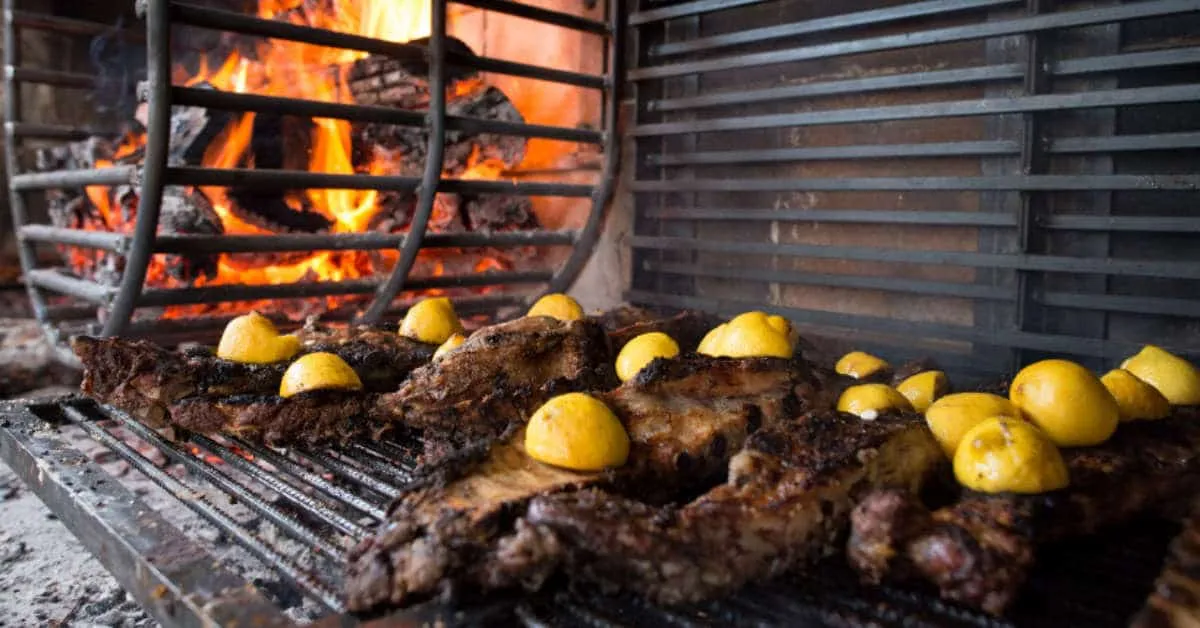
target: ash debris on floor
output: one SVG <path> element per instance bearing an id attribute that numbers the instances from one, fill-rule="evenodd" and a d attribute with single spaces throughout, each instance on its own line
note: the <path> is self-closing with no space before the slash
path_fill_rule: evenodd
<path id="1" fill-rule="evenodd" d="M 34 494 L 23 486 L 10 469 L 0 463 L 0 510 L 3 514 L 4 525 L 0 530 L 0 627 L 50 626 L 144 628 L 157 625 L 125 592 L 100 564 L 50 512 Z"/>

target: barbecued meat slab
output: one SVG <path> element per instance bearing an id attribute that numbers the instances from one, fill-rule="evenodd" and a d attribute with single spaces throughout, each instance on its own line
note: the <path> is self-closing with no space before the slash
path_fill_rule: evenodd
<path id="1" fill-rule="evenodd" d="M 188 397 L 224 397 L 238 395 L 275 395 L 288 363 L 258 365 L 240 363 L 218 358 L 204 347 L 185 351 L 172 351 L 148 341 L 80 336 L 72 339 L 72 347 L 84 366 L 83 391 L 101 401 L 117 407 L 152 425 L 163 426 L 168 420 L 168 409 L 171 404 Z M 325 351 L 335 353 L 355 369 L 368 392 L 393 391 L 412 369 L 430 360 L 436 347 L 400 336 L 394 332 L 363 327 L 335 329 L 309 324 L 297 333 L 302 342 L 302 353 Z"/>
<path id="2" fill-rule="evenodd" d="M 744 448 L 729 463 L 728 481 L 682 507 L 654 507 L 636 500 L 593 489 L 542 496 L 531 501 L 523 521 L 532 530 L 524 535 L 535 542 L 551 538 L 560 564 L 572 578 L 594 582 L 605 588 L 635 591 L 658 603 L 694 602 L 727 593 L 752 580 L 774 576 L 837 550 L 835 540 L 845 528 L 850 510 L 861 493 L 878 486 L 895 486 L 914 491 L 943 458 L 920 417 L 887 415 L 871 422 L 831 411 L 762 430 L 750 436 Z M 527 556 L 537 552 L 510 548 L 510 555 Z"/>
<path id="3" fill-rule="evenodd" d="M 1191 513 L 1186 519 L 1179 535 L 1171 542 L 1163 570 L 1155 582 L 1153 590 L 1143 607 L 1130 623 L 1130 628 L 1200 628 L 1200 546 L 1200 499 L 1192 503 Z"/>
<path id="4" fill-rule="evenodd" d="M 235 395 L 223 397 L 200 396 L 184 398 L 172 404 L 169 410 L 172 424 L 199 433 L 222 433 L 273 446 L 298 443 L 307 444 L 335 441 L 343 442 L 362 436 L 377 438 L 391 426 L 363 419 L 375 396 L 356 391 L 317 390 L 298 394 L 285 399 L 274 395 Z"/>
<path id="5" fill-rule="evenodd" d="M 645 333 L 658 332 L 664 333 L 673 338 L 683 351 L 689 351 L 695 349 L 705 334 L 722 322 L 719 318 L 707 313 L 687 310 L 668 316 L 656 313 L 650 310 L 631 306 L 624 306 L 606 312 L 593 318 L 605 328 L 612 343 L 615 354 L 630 340 Z"/>
<path id="6" fill-rule="evenodd" d="M 1034 561 L 1036 544 L 1065 537 L 1089 534 L 1109 525 L 1124 522 L 1139 514 L 1190 498 L 1200 486 L 1200 418 L 1195 411 L 1179 411 L 1170 419 L 1124 423 L 1110 441 L 1095 447 L 1063 450 L 1072 483 L 1066 489 L 1040 495 L 985 494 L 966 491 L 956 503 L 931 513 L 911 496 L 883 490 L 867 497 L 854 511 L 847 556 L 866 581 L 879 582 L 884 576 L 925 578 L 939 586 L 942 596 L 997 614 L 1002 613 L 1019 591 Z"/>
<path id="7" fill-rule="evenodd" d="M 382 421 L 402 422 L 408 426 L 425 430 L 427 451 L 453 450 L 473 440 L 496 437 L 514 423 L 521 423 L 540 405 L 554 395 L 575 391 L 608 389 L 616 384 L 609 342 L 602 328 L 590 320 L 562 321 L 548 317 L 525 317 L 477 330 L 458 348 L 433 362 L 414 370 L 398 391 L 381 396 L 373 412 Z"/>
<path id="8" fill-rule="evenodd" d="M 534 587 L 558 565 L 551 537 L 541 537 L 518 519 L 530 498 L 593 486 L 608 486 L 652 498 L 665 499 L 691 487 L 712 470 L 723 468 L 749 435 L 757 429 L 791 422 L 804 401 L 796 398 L 814 385 L 803 362 L 773 358 L 735 359 L 692 355 L 673 360 L 656 360 L 632 380 L 602 397 L 625 424 L 632 442 L 629 461 L 622 468 L 604 473 L 576 473 L 540 464 L 523 453 L 523 427 L 515 425 L 499 438 L 486 439 L 426 469 L 394 506 L 382 528 L 352 552 L 347 587 L 349 608 L 361 611 L 384 605 L 401 605 L 433 594 L 456 583 L 486 589 L 519 583 Z"/>

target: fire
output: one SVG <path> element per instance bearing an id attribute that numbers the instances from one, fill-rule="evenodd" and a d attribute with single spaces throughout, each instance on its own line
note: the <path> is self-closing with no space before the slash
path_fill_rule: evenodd
<path id="1" fill-rule="evenodd" d="M 173 76 L 177 84 L 233 92 L 352 104 L 348 74 L 353 63 L 367 54 L 279 40 L 267 40 L 251 56 L 234 53 L 218 63 L 202 58 L 195 73 L 176 66 Z M 432 8 L 430 0 L 259 0 L 257 16 L 263 18 L 403 43 L 429 35 Z M 399 257 L 395 250 L 369 251 L 321 251 L 264 259 L 260 256 L 223 254 L 217 261 L 215 275 L 199 277 L 187 285 L 260 284 L 350 280 L 388 272 Z M 329 219 L 333 233 L 369 232 L 377 218 L 383 196 L 379 191 L 318 189 L 295 193 L 284 200 L 294 210 L 314 211 Z M 363 164 L 356 165 L 349 121 L 316 118 L 312 123 L 307 169 L 312 172 L 350 175 L 364 172 Z M 254 167 L 251 146 L 255 124 L 254 112 L 238 115 L 205 149 L 201 166 L 224 169 Z M 103 224 L 82 227 L 127 233 L 132 227 L 136 201 L 128 208 L 119 200 L 114 203 L 112 189 L 95 185 L 85 190 Z M 207 186 L 199 189 L 220 218 L 225 234 L 267 235 L 273 232 L 244 220 L 227 189 Z M 482 158 L 476 146 L 460 179 L 497 179 L 504 176 L 504 163 Z M 238 311 L 258 304 L 229 302 L 220 306 L 175 306 L 164 312 L 166 317 Z M 183 286 L 184 281 L 170 276 L 163 256 L 154 256 L 147 281 L 161 287 Z M 136 158 L 145 142 L 144 134 L 131 132 L 122 139 L 115 153 L 117 161 Z M 456 82 L 449 87 L 452 96 L 468 95 L 487 86 L 481 77 Z M 475 272 L 506 270 L 510 265 L 494 256 L 484 256 L 475 266 Z M 364 168 L 368 174 L 396 174 L 394 168 L 377 156 Z M 97 264 L 99 260 L 74 249 L 71 262 L 77 269 Z M 327 308 L 346 301 L 346 297 L 327 297 Z M 440 262 L 431 265 L 434 276 L 445 272 Z M 422 251 L 421 260 L 439 254 Z M 435 218 L 448 209 L 435 207 Z"/>

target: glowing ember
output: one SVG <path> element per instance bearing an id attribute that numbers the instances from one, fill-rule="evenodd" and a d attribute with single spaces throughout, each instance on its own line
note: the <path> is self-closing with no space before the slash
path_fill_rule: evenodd
<path id="1" fill-rule="evenodd" d="M 205 86 L 228 92 L 249 93 L 330 102 L 353 103 L 348 74 L 353 63 L 367 54 L 278 40 L 267 40 L 250 59 L 235 52 L 218 65 L 201 58 L 198 71 L 190 75 L 181 67 L 175 68 L 175 83 L 191 86 Z M 163 287 L 290 283 L 306 281 L 344 281 L 387 273 L 399 257 L 396 251 L 322 251 L 276 256 L 222 254 L 216 262 L 216 272 L 188 281 L 168 274 L 164 256 L 154 256 L 147 276 L 149 285 Z M 258 17 L 398 42 L 429 36 L 431 5 L 430 0 L 345 0 L 338 2 L 314 2 L 310 0 L 259 0 Z M 329 220 L 331 233 L 354 233 L 372 230 L 383 199 L 376 190 L 309 190 L 283 199 L 292 210 L 317 212 Z M 364 168 L 361 157 L 356 169 L 349 121 L 315 118 L 312 125 L 308 171 L 337 174 L 399 174 L 389 161 L 375 155 Z M 253 167 L 254 113 L 237 115 L 205 149 L 201 165 L 211 168 Z M 101 224 L 85 224 L 82 228 L 121 232 L 131 231 L 137 200 L 114 199 L 112 189 L 96 185 L 85 190 Z M 242 219 L 227 188 L 203 187 L 198 190 L 210 202 L 226 234 L 270 235 L 275 232 Z M 484 158 L 477 145 L 457 177 L 464 179 L 497 179 L 502 177 L 506 165 L 495 157 Z M 164 312 L 165 318 L 244 310 L 261 304 L 241 302 L 220 305 L 174 306 Z M 100 162 L 99 167 L 136 162 L 146 139 L 143 133 L 131 133 L 122 138 L 113 161 Z M 473 76 L 450 85 L 451 96 L 468 95 L 487 88 L 483 78 Z M 77 271 L 93 268 L 100 258 L 89 252 L 72 249 L 70 262 Z M 511 263 L 487 255 L 474 264 L 474 272 L 509 270 Z M 451 254 L 452 248 L 438 253 L 422 252 L 420 260 L 431 262 L 430 256 Z M 333 308 L 347 297 L 326 297 L 324 306 Z M 446 272 L 440 262 L 429 264 L 435 276 Z M 434 223 L 440 216 L 435 207 Z"/>

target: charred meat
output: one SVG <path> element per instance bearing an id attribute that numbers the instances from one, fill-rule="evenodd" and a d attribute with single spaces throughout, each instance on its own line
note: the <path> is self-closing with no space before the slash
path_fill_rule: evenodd
<path id="1" fill-rule="evenodd" d="M 275 395 L 288 364 L 246 364 L 219 359 L 206 348 L 195 348 L 185 351 L 172 351 L 148 341 L 107 338 L 76 337 L 72 342 L 73 349 L 84 365 L 83 392 L 105 403 L 115 406 L 152 425 L 161 426 L 169 421 L 169 407 L 179 400 L 192 397 L 224 397 L 240 395 Z M 311 324 L 298 332 L 305 353 L 323 351 L 335 353 L 356 370 L 368 392 L 393 391 L 410 371 L 429 360 L 436 347 L 404 338 L 393 332 L 363 327 L 332 329 Z"/>
<path id="2" fill-rule="evenodd" d="M 520 422 L 551 396 L 574 391 L 607 389 L 615 383 L 610 346 L 602 328 L 590 321 L 562 321 L 547 317 L 526 317 L 483 328 L 475 332 L 458 348 L 439 359 L 415 370 L 396 392 L 380 396 L 374 412 L 382 421 L 396 421 L 425 431 L 427 439 L 435 441 L 434 446 L 450 443 L 452 449 L 476 439 L 497 437 L 512 424 Z"/>
<path id="3" fill-rule="evenodd" d="M 1144 606 L 1131 622 L 1131 628 L 1194 628 L 1200 626 L 1200 575 L 1200 500 L 1193 502 L 1191 512 L 1184 522 L 1183 529 L 1170 545 L 1164 568 L 1155 582 L 1154 587 Z"/>
<path id="4" fill-rule="evenodd" d="M 871 422 L 848 415 L 827 413 L 755 433 L 730 461 L 727 481 L 682 507 L 655 507 L 630 498 L 593 490 L 543 496 L 531 501 L 524 522 L 532 531 L 524 535 L 533 540 L 552 539 L 559 560 L 573 578 L 589 580 L 606 588 L 634 590 L 659 603 L 693 602 L 728 593 L 752 580 L 776 575 L 837 550 L 835 540 L 847 525 L 849 513 L 859 495 L 878 486 L 893 486 L 915 491 L 943 457 L 920 417 L 887 415 Z M 520 556 L 535 554 L 536 550 L 514 551 L 508 553 Z"/>
<path id="5" fill-rule="evenodd" d="M 646 333 L 657 332 L 664 333 L 674 339 L 683 351 L 689 351 L 695 349 L 705 334 L 721 322 L 719 318 L 706 313 L 687 310 L 671 315 L 659 314 L 647 309 L 630 306 L 625 306 L 607 312 L 594 318 L 606 329 L 612 343 L 614 353 L 619 352 L 629 340 Z"/>
<path id="6" fill-rule="evenodd" d="M 740 360 L 692 355 L 676 360 L 660 360 L 603 398 L 624 423 L 633 443 L 626 466 L 606 473 L 578 473 L 557 469 L 534 461 L 523 452 L 523 431 L 518 424 L 499 438 L 486 440 L 424 470 L 421 476 L 395 504 L 384 526 L 352 552 L 347 588 L 349 607 L 355 610 L 410 603 L 456 584 L 485 589 L 517 585 L 537 587 L 560 563 L 554 535 L 519 520 L 530 499 L 597 486 L 618 488 L 654 499 L 666 499 L 690 488 L 713 469 L 722 469 L 753 431 L 789 422 L 803 402 L 796 397 L 814 385 L 802 363 L 772 358 Z"/>
<path id="7" fill-rule="evenodd" d="M 1072 483 L 1066 489 L 1038 495 L 964 493 L 955 504 L 930 512 L 909 495 L 883 491 L 868 496 L 854 511 L 847 555 L 866 581 L 877 582 L 885 577 L 921 577 L 938 585 L 942 596 L 1000 615 L 1016 596 L 1035 559 L 1037 544 L 1067 537 L 1083 535 L 1191 497 L 1200 485 L 1200 424 L 1194 412 L 1180 412 L 1170 419 L 1122 424 L 1112 439 L 1099 446 L 1063 450 Z"/>
<path id="8" fill-rule="evenodd" d="M 330 391 L 317 390 L 283 398 L 273 395 L 235 395 L 224 397 L 201 396 L 185 398 L 170 405 L 171 424 L 199 433 L 222 433 L 273 446 L 298 443 L 307 444 L 336 441 L 345 442 L 359 436 L 377 438 L 390 427 L 363 419 L 374 397 L 360 392 Z"/>

